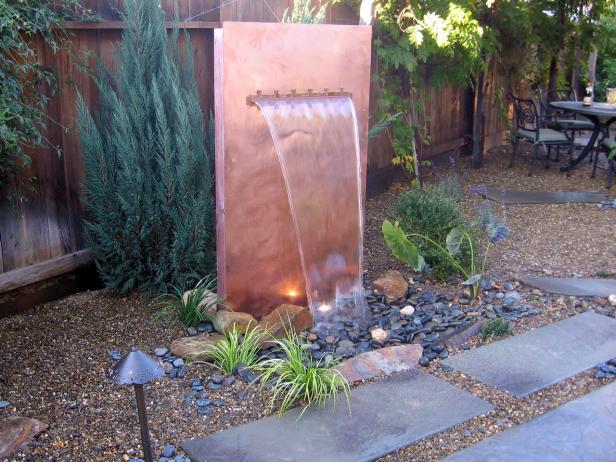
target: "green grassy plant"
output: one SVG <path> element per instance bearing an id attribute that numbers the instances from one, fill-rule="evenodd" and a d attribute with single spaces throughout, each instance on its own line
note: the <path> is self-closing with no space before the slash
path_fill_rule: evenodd
<path id="1" fill-rule="evenodd" d="M 212 276 L 207 276 L 198 282 L 193 290 L 189 293 L 187 297 L 184 297 L 184 291 L 176 287 L 172 286 L 172 292 L 161 296 L 156 300 L 160 300 L 160 308 L 155 317 L 159 319 L 165 318 L 176 319 L 187 327 L 197 327 L 201 321 L 209 319 L 208 313 L 212 310 L 216 310 L 216 306 L 219 301 L 217 297 L 213 296 L 212 290 L 215 290 L 216 278 Z"/>
<path id="2" fill-rule="evenodd" d="M 248 367 L 254 366 L 257 363 L 260 346 L 266 335 L 266 332 L 256 326 L 250 327 L 243 336 L 237 330 L 235 326 L 226 334 L 223 339 L 217 342 L 203 353 L 210 358 L 210 363 L 226 374 L 231 374 L 238 366 L 242 365 Z"/>
<path id="3" fill-rule="evenodd" d="M 298 403 L 304 403 L 305 405 L 300 415 L 312 404 L 322 407 L 328 398 L 338 399 L 341 392 L 345 395 L 350 409 L 350 386 L 344 377 L 337 371 L 332 369 L 333 361 L 318 361 L 308 355 L 303 347 L 297 334 L 291 332 L 283 339 L 273 341 L 285 354 L 285 358 L 275 358 L 262 361 L 253 368 L 258 374 L 263 391 L 266 387 L 271 394 L 269 405 L 271 411 L 279 402 L 278 412 L 281 414 Z"/>
<path id="4" fill-rule="evenodd" d="M 489 320 L 486 325 L 481 332 L 482 336 L 482 340 L 484 341 L 491 337 L 499 337 L 513 334 L 507 320 L 500 318 Z"/>

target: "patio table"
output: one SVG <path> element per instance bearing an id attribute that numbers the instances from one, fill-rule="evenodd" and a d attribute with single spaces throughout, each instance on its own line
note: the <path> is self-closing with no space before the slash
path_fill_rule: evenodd
<path id="1" fill-rule="evenodd" d="M 588 143 L 580 154 L 567 165 L 560 168 L 563 172 L 571 169 L 578 164 L 592 152 L 598 137 L 600 133 L 608 130 L 610 125 L 616 121 L 616 104 L 612 104 L 596 102 L 589 106 L 585 106 L 582 102 L 572 101 L 556 101 L 548 103 L 554 108 L 568 112 L 575 113 L 585 116 L 594 123 L 594 129 L 591 135 Z"/>

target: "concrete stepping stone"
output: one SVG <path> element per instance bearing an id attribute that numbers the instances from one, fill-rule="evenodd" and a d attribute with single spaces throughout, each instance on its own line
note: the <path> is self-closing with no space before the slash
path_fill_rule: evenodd
<path id="1" fill-rule="evenodd" d="M 572 376 L 616 356 L 616 320 L 593 312 L 586 312 L 561 321 L 471 350 L 460 353 L 447 359 L 444 364 L 502 390 L 508 391 L 517 397 L 522 397 Z"/>
<path id="2" fill-rule="evenodd" d="M 516 278 L 525 285 L 531 287 L 541 290 L 545 292 L 575 296 L 592 296 L 607 297 L 612 294 L 616 294 L 616 279 L 567 278 L 550 277 L 534 276 L 525 276 L 516 276 Z"/>
<path id="3" fill-rule="evenodd" d="M 533 191 L 499 190 L 493 190 L 489 189 L 478 192 L 485 198 L 504 204 L 547 204 L 570 203 L 599 203 L 607 199 L 607 195 L 600 192 L 555 192 Z"/>
<path id="4" fill-rule="evenodd" d="M 492 405 L 431 375 L 414 370 L 352 389 L 351 395 L 351 415 L 343 397 L 334 408 L 331 401 L 322 409 L 309 409 L 298 419 L 301 409 L 294 409 L 280 416 L 272 416 L 199 439 L 185 441 L 182 446 L 194 462 L 222 462 L 244 460 L 254 462 L 288 461 L 351 462 L 370 461 L 491 410 Z"/>
<path id="5" fill-rule="evenodd" d="M 526 423 L 509 429 L 445 458 L 442 462 L 613 462 L 616 457 L 616 381 L 591 393 L 561 406 Z"/>

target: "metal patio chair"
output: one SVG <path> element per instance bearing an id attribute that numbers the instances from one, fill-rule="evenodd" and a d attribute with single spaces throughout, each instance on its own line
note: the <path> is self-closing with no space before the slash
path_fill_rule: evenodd
<path id="1" fill-rule="evenodd" d="M 539 159 L 539 149 L 542 145 L 546 154 L 543 158 L 545 167 L 548 168 L 550 161 L 548 149 L 552 146 L 566 146 L 568 150 L 569 163 L 572 159 L 573 147 L 573 139 L 566 132 L 556 130 L 549 128 L 542 128 L 542 121 L 538 113 L 535 102 L 531 99 L 518 98 L 512 95 L 508 95 L 508 99 L 514 103 L 514 115 L 515 119 L 514 128 L 511 133 L 511 139 L 513 147 L 509 167 L 513 167 L 520 141 L 523 140 L 533 144 L 533 148 L 529 164 L 528 176 L 532 176 L 535 161 Z"/>
<path id="2" fill-rule="evenodd" d="M 598 160 L 601 153 L 605 153 L 607 160 L 607 164 L 606 171 L 607 175 L 606 180 L 606 188 L 611 188 L 612 182 L 612 177 L 616 172 L 616 154 L 612 155 L 613 150 L 616 146 L 616 140 L 608 138 L 606 135 L 600 143 L 594 159 L 594 160 L 591 178 L 595 178 Z"/>
<path id="3" fill-rule="evenodd" d="M 555 101 L 578 101 L 577 94 L 574 89 L 563 89 L 550 91 L 539 89 L 539 97 L 540 115 L 543 123 L 543 127 L 565 132 L 574 140 L 576 137 L 576 132 L 592 131 L 595 125 L 589 120 L 583 117 L 550 107 L 549 103 Z M 560 151 L 557 147 L 556 161 L 560 161 Z M 551 156 L 551 147 L 548 147 L 548 156 Z"/>

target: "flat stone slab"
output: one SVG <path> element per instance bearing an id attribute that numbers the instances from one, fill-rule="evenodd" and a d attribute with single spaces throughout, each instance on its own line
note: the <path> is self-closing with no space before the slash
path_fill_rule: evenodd
<path id="1" fill-rule="evenodd" d="M 522 397 L 572 376 L 616 356 L 616 319 L 611 318 L 591 312 L 586 312 L 552 324 L 452 356 L 443 362 L 447 365 L 502 390 L 508 391 L 517 397 Z"/>
<path id="2" fill-rule="evenodd" d="M 442 462 L 610 462 L 616 461 L 616 386 L 615 382 L 557 408 L 524 424 L 514 427 L 447 457 Z"/>
<path id="3" fill-rule="evenodd" d="M 217 462 L 240 461 L 261 462 L 282 461 L 355 462 L 370 461 L 458 424 L 492 409 L 492 405 L 431 375 L 414 370 L 352 389 L 351 395 L 351 415 L 343 397 L 339 400 L 334 412 L 332 402 L 327 403 L 324 409 L 309 409 L 298 419 L 301 409 L 294 409 L 280 416 L 272 416 L 199 439 L 185 441 L 182 446 L 193 462 Z"/>
<path id="4" fill-rule="evenodd" d="M 408 371 L 416 367 L 424 349 L 419 344 L 408 344 L 406 345 L 391 346 L 363 353 L 342 362 L 336 368 L 349 383 L 353 383 L 363 380 L 368 380 L 380 376 Z"/>
<path id="5" fill-rule="evenodd" d="M 486 198 L 504 204 L 547 204 L 570 203 L 598 203 L 606 200 L 606 194 L 599 192 L 555 192 L 533 191 L 499 190 L 493 190 L 489 189 L 485 191 L 479 193 Z"/>
<path id="6" fill-rule="evenodd" d="M 601 279 L 579 278 L 565 278 L 534 276 L 515 276 L 518 280 L 527 286 L 539 289 L 545 292 L 552 293 L 576 296 L 594 296 L 607 297 L 612 294 L 616 294 L 616 279 Z"/>

